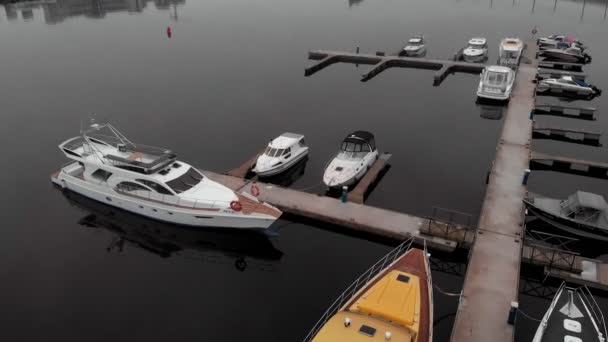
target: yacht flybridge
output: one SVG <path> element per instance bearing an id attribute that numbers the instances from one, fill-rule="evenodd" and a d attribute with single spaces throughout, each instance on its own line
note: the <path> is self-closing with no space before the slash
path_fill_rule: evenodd
<path id="1" fill-rule="evenodd" d="M 60 149 L 71 161 L 51 176 L 51 180 L 57 185 L 98 201 L 149 217 L 167 222 L 192 226 L 261 229 L 268 228 L 282 213 L 271 205 L 260 202 L 253 196 L 246 193 L 237 193 L 226 187 L 209 179 L 193 167 L 176 159 L 176 155 L 170 150 L 133 143 L 109 123 L 101 124 L 93 123 L 81 132 L 81 136 L 71 138 L 59 145 Z"/>

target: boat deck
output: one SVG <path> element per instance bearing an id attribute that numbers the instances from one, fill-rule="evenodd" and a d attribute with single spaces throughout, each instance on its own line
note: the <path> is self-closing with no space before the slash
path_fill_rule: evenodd
<path id="1" fill-rule="evenodd" d="M 462 295 L 452 334 L 452 341 L 465 341 L 472 342 L 491 341 L 500 342 L 513 341 L 514 335 L 513 326 L 507 324 L 507 317 L 512 302 L 518 300 L 519 276 L 521 259 L 524 210 L 523 199 L 526 193 L 526 188 L 522 183 L 525 172 L 529 165 L 530 143 L 532 132 L 532 122 L 529 114 L 534 109 L 535 80 L 538 66 L 535 57 L 537 50 L 536 44 L 530 42 L 524 52 L 524 60 L 531 64 L 521 64 L 518 69 L 512 96 L 507 108 L 506 117 L 489 180 L 479 222 L 477 236 L 471 252 Z"/>

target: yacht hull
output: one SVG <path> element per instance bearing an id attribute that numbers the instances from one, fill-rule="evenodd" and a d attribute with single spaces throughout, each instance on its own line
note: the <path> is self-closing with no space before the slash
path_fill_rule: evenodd
<path id="1" fill-rule="evenodd" d="M 112 191 L 109 187 L 87 182 L 76 177 L 67 176 L 59 172 L 51 176 L 51 181 L 61 187 L 102 203 L 109 205 L 140 215 L 165 222 L 176 224 L 202 228 L 207 227 L 263 230 L 268 228 L 279 217 L 265 216 L 257 216 L 234 213 L 231 209 L 209 208 L 188 208 L 154 199 L 147 199 L 135 196 L 125 195 Z"/>
<path id="2" fill-rule="evenodd" d="M 308 155 L 308 150 L 305 151 L 296 156 L 285 163 L 277 167 L 261 170 L 254 168 L 254 172 L 261 177 L 269 177 L 277 175 L 282 173 L 286 171 L 303 159 Z"/>

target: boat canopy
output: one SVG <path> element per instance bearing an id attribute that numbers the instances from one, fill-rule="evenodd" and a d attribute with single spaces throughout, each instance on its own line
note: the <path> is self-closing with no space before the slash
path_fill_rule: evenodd
<path id="1" fill-rule="evenodd" d="M 343 141 L 343 146 L 345 146 L 344 143 L 348 143 L 359 144 L 367 143 L 370 147 L 372 151 L 376 150 L 374 135 L 371 133 L 367 131 L 357 131 L 348 135 Z"/>
<path id="2" fill-rule="evenodd" d="M 576 193 L 570 196 L 564 203 L 567 203 L 567 206 L 572 208 L 575 207 L 583 207 L 601 211 L 608 209 L 608 205 L 603 197 L 599 195 L 587 192 L 577 191 Z"/>
<path id="3" fill-rule="evenodd" d="M 561 214 L 571 219 L 588 223 L 604 229 L 608 228 L 608 205 L 602 196 L 586 192 L 578 191 L 560 203 Z"/>

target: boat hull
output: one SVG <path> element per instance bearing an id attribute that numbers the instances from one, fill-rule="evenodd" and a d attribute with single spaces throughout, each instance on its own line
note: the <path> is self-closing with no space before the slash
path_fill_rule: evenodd
<path id="1" fill-rule="evenodd" d="M 270 227 L 278 217 L 262 216 L 263 217 L 241 214 L 236 214 L 229 209 L 197 208 L 186 208 L 159 201 L 132 197 L 109 191 L 109 187 L 98 185 L 70 176 L 66 176 L 61 173 L 51 175 L 51 181 L 62 188 L 108 205 L 150 218 L 169 223 L 203 228 L 207 227 L 264 230 Z"/>
<path id="2" fill-rule="evenodd" d="M 529 212 L 538 218 L 556 228 L 574 235 L 590 239 L 606 241 L 608 242 L 608 231 L 572 220 L 561 217 L 550 213 L 536 206 L 531 201 L 524 201 Z"/>
<path id="3" fill-rule="evenodd" d="M 485 61 L 486 57 L 486 55 L 485 54 L 477 55 L 473 55 L 463 54 L 462 58 L 463 56 L 464 61 L 472 63 L 477 63 Z"/>
<path id="4" fill-rule="evenodd" d="M 303 151 L 303 152 L 291 159 L 286 163 L 280 165 L 276 167 L 262 170 L 258 170 L 257 168 L 254 168 L 254 172 L 261 177 L 269 177 L 277 175 L 282 173 L 288 170 L 308 155 L 308 150 Z"/>
<path id="5" fill-rule="evenodd" d="M 555 52 L 551 50 L 545 50 L 540 53 L 540 56 L 552 60 L 573 63 L 579 63 L 584 64 L 585 62 L 585 57 L 583 56 L 578 56 L 567 54 L 566 54 L 559 52 Z"/>

